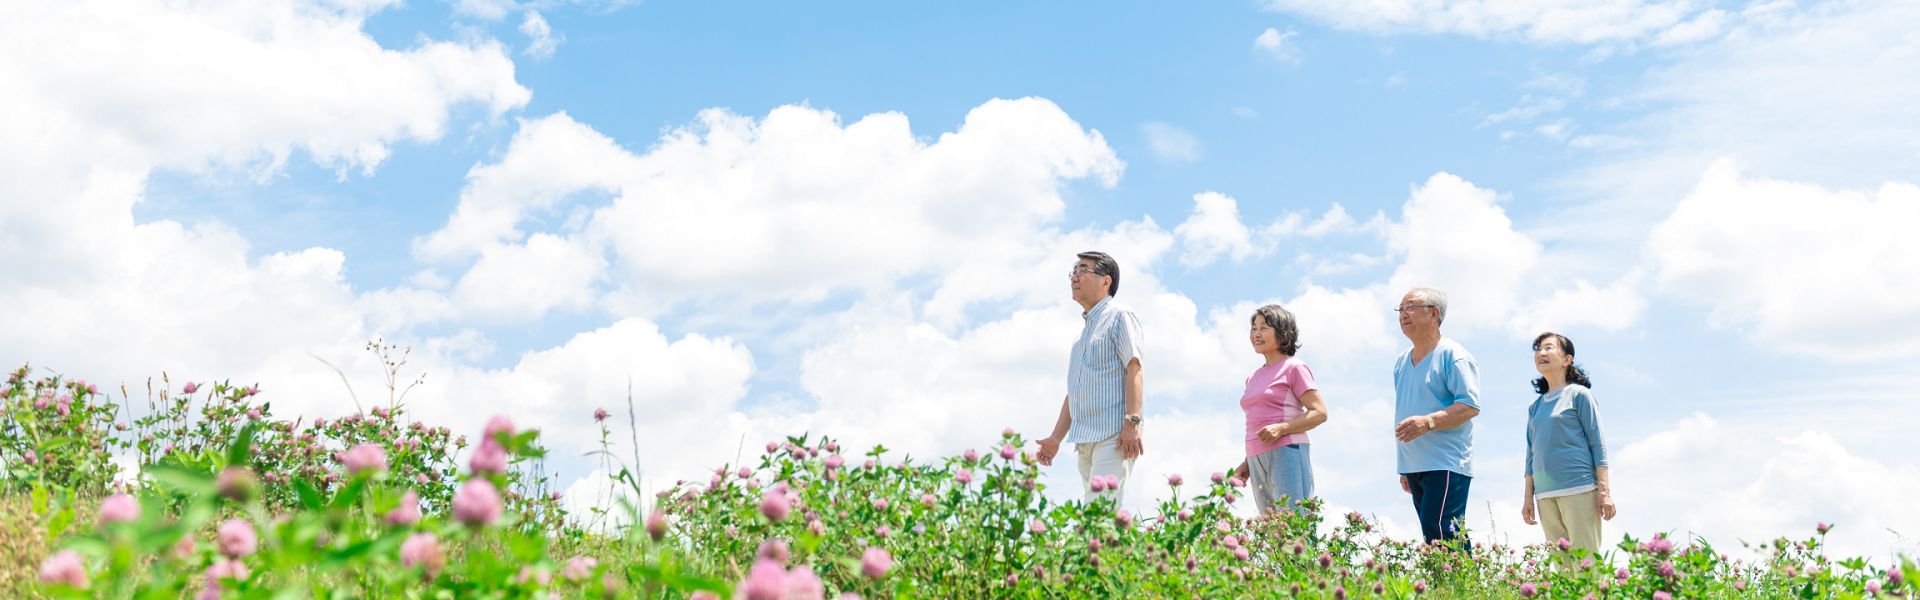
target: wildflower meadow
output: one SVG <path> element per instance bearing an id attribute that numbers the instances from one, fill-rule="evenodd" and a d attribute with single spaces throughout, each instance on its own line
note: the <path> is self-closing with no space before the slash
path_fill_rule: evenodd
<path id="1" fill-rule="evenodd" d="M 1177 494 L 1142 515 L 1116 509 L 1109 501 L 1050 501 L 1025 438 L 1010 429 L 957 456 L 909 462 L 881 448 L 846 448 L 828 436 L 804 435 L 766 442 L 763 453 L 740 464 L 715 464 L 710 477 L 646 495 L 630 469 L 616 469 L 615 482 L 631 492 L 616 508 L 569 515 L 541 472 L 540 432 L 518 428 L 511 415 L 495 416 L 481 431 L 459 432 L 411 420 L 401 401 L 333 421 L 276 416 L 267 390 L 223 382 L 163 383 L 139 410 L 86 382 L 22 366 L 8 375 L 0 410 L 0 590 L 7 598 L 1152 598 L 1829 598 L 1916 597 L 1920 568 L 1905 557 L 1894 563 L 1826 556 L 1821 543 L 1830 525 L 1814 524 L 1736 559 L 1703 541 L 1648 531 L 1594 556 L 1567 545 L 1433 547 L 1387 537 L 1360 514 L 1324 515 L 1316 501 L 1268 518 L 1238 518 L 1235 503 L 1252 502 L 1240 480 L 1217 473 L 1170 476 Z M 592 417 L 611 435 L 602 410 Z"/>

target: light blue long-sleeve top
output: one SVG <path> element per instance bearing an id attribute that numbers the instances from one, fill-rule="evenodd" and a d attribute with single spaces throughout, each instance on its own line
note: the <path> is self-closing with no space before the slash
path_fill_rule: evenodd
<path id="1" fill-rule="evenodd" d="M 1607 466 L 1607 452 L 1592 390 L 1580 384 L 1568 384 L 1563 388 L 1541 395 L 1530 405 L 1527 431 L 1526 475 L 1533 477 L 1536 498 L 1565 496 L 1582 493 L 1596 488 L 1595 468 Z"/>

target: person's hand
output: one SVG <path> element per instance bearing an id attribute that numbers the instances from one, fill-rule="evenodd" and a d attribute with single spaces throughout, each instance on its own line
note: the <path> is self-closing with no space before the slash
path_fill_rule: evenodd
<path id="1" fill-rule="evenodd" d="M 1137 426 L 1129 424 L 1123 426 L 1118 437 L 1118 448 L 1122 453 L 1124 459 L 1131 460 L 1144 453 L 1144 445 Z"/>
<path id="2" fill-rule="evenodd" d="M 1042 465 L 1047 466 L 1051 466 L 1052 460 L 1058 452 L 1061 442 L 1059 438 L 1050 437 L 1036 441 L 1039 447 L 1036 457 L 1037 461 Z"/>
<path id="3" fill-rule="evenodd" d="M 1249 472 L 1248 463 L 1244 461 L 1234 470 L 1235 476 L 1240 477 L 1243 481 L 1248 478 Z"/>
<path id="4" fill-rule="evenodd" d="M 1521 514 L 1524 522 L 1529 525 L 1537 525 L 1536 512 L 1535 504 L 1530 500 L 1523 503 L 1521 509 Z"/>
<path id="5" fill-rule="evenodd" d="M 1605 520 L 1610 520 L 1615 516 L 1617 509 L 1615 504 L 1609 492 L 1602 490 L 1596 496 L 1596 506 L 1598 514 Z"/>
<path id="6" fill-rule="evenodd" d="M 1407 476 L 1402 475 L 1399 479 L 1400 485 L 1405 492 L 1411 494 L 1410 482 Z"/>
<path id="7" fill-rule="evenodd" d="M 1395 433 L 1397 440 L 1403 443 L 1411 441 L 1431 431 L 1428 415 L 1416 415 L 1403 420 L 1396 426 Z"/>
<path id="8" fill-rule="evenodd" d="M 1275 443 L 1283 437 L 1282 431 L 1284 427 L 1279 423 L 1266 425 L 1257 431 L 1257 437 L 1262 441 L 1268 443 Z"/>

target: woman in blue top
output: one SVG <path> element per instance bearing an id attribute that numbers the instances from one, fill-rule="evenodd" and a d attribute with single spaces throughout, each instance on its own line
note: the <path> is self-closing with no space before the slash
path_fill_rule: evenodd
<path id="1" fill-rule="evenodd" d="M 1597 553 L 1601 535 L 1601 521 L 1613 518 L 1616 508 L 1610 493 L 1606 449 L 1590 381 L 1584 371 L 1574 364 L 1574 347 L 1570 340 L 1560 334 L 1549 332 L 1538 335 L 1532 344 L 1534 364 L 1541 377 L 1532 381 L 1539 395 L 1528 409 L 1525 491 L 1521 512 L 1525 523 L 1542 525 L 1548 544 L 1567 539 L 1575 547 Z"/>

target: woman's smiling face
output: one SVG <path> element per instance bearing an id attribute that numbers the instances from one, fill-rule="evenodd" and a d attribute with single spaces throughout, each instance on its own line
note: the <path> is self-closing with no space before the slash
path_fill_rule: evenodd
<path id="1" fill-rule="evenodd" d="M 1254 351 L 1263 354 L 1275 351 L 1278 345 L 1276 333 L 1272 327 L 1258 315 L 1252 317 L 1249 338 Z"/>
<path id="2" fill-rule="evenodd" d="M 1536 343 L 1533 357 L 1536 370 L 1543 375 L 1547 375 L 1551 373 L 1565 373 L 1567 366 L 1572 363 L 1572 357 L 1566 353 L 1562 345 L 1560 336 L 1550 334 Z"/>

